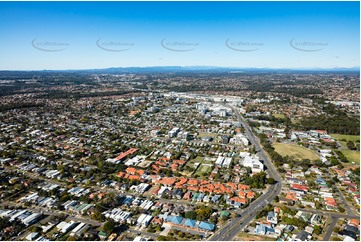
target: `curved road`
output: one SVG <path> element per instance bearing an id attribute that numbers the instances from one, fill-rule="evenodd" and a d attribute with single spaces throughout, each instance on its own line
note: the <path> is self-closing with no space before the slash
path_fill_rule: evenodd
<path id="1" fill-rule="evenodd" d="M 255 147 L 258 152 L 257 154 L 264 163 L 267 168 L 266 172 L 268 173 L 269 177 L 273 178 L 277 183 L 270 186 L 266 193 L 262 194 L 257 200 L 253 202 L 245 209 L 237 211 L 239 217 L 236 218 L 229 222 L 216 232 L 209 240 L 216 241 L 229 241 L 233 239 L 247 224 L 255 218 L 257 213 L 263 209 L 266 205 L 273 201 L 276 196 L 280 194 L 282 185 L 281 177 L 261 146 L 259 142 L 258 138 L 256 138 L 251 129 L 240 114 L 237 108 L 229 105 L 225 105 L 231 108 L 244 128 L 247 136 L 250 141 Z"/>

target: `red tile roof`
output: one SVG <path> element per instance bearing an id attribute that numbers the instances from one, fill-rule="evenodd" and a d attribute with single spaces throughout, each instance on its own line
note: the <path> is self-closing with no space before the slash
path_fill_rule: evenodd
<path id="1" fill-rule="evenodd" d="M 138 149 L 134 148 L 132 148 L 127 151 L 122 153 L 114 159 L 118 160 L 121 160 L 127 156 L 136 152 Z"/>
<path id="2" fill-rule="evenodd" d="M 301 185 L 293 183 L 291 186 L 294 190 L 295 189 L 305 191 L 307 192 L 308 191 L 308 187 L 304 185 Z"/>
<path id="3" fill-rule="evenodd" d="M 254 198 L 256 194 L 254 193 L 256 192 L 250 191 L 248 192 L 247 193 L 247 198 Z"/>
<path id="4" fill-rule="evenodd" d="M 238 190 L 249 190 L 250 188 L 250 186 L 241 184 L 238 184 Z"/>
<path id="5" fill-rule="evenodd" d="M 243 204 L 247 203 L 247 199 L 246 198 L 234 197 L 230 199 L 233 200 L 231 201 L 238 202 Z"/>
<path id="6" fill-rule="evenodd" d="M 289 192 L 287 193 L 285 198 L 290 200 L 297 201 L 298 201 L 298 197 L 297 199 L 296 194 L 295 192 Z"/>

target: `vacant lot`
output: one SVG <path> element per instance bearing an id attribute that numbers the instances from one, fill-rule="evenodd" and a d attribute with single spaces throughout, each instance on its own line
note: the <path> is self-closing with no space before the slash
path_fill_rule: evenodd
<path id="1" fill-rule="evenodd" d="M 349 162 L 354 162 L 358 164 L 360 163 L 360 151 L 344 150 L 340 150 L 346 157 L 347 158 Z"/>
<path id="2" fill-rule="evenodd" d="M 273 148 L 274 147 L 276 152 L 280 154 L 282 156 L 292 156 L 296 159 L 300 160 L 305 159 L 314 160 L 318 160 L 319 158 L 319 156 L 313 151 L 304 147 L 298 145 L 290 144 L 278 143 L 273 144 Z"/>
<path id="3" fill-rule="evenodd" d="M 215 133 L 201 133 L 197 136 L 200 138 L 207 137 L 205 136 L 212 137 L 214 139 L 215 138 L 219 135 Z"/>
<path id="4" fill-rule="evenodd" d="M 356 135 L 352 135 L 336 134 L 331 134 L 329 135 L 335 139 L 340 140 L 352 141 L 358 143 L 360 142 L 360 136 Z"/>
<path id="5" fill-rule="evenodd" d="M 250 234 L 243 232 L 242 232 L 237 235 L 237 239 L 241 241 L 274 241 L 277 240 L 269 237 L 257 235 Z"/>

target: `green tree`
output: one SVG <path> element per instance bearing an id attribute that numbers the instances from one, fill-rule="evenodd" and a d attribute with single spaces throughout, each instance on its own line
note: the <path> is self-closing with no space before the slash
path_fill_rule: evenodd
<path id="1" fill-rule="evenodd" d="M 42 230 L 43 229 L 37 226 L 35 226 L 31 228 L 31 232 L 41 232 Z"/>
<path id="2" fill-rule="evenodd" d="M 349 140 L 351 141 L 348 141 L 346 145 L 348 149 L 352 150 L 356 150 L 356 147 L 353 141 Z"/>
<path id="3" fill-rule="evenodd" d="M 109 220 L 102 226 L 102 230 L 109 236 L 111 234 L 115 227 L 115 222 L 111 219 Z"/>
<path id="4" fill-rule="evenodd" d="M 275 178 L 268 178 L 267 180 L 267 184 L 274 184 L 277 182 L 273 179 Z"/>
<path id="5" fill-rule="evenodd" d="M 194 220 L 195 218 L 196 220 L 197 214 L 195 211 L 187 211 L 185 214 L 185 218 L 192 219 Z"/>
<path id="6" fill-rule="evenodd" d="M 316 225 L 314 227 L 314 232 L 317 236 L 318 235 L 322 233 L 322 228 L 320 226 Z"/>

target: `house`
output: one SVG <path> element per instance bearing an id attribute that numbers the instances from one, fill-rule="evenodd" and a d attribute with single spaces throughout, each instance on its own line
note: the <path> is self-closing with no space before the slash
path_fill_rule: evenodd
<path id="1" fill-rule="evenodd" d="M 149 238 L 144 238 L 140 236 L 136 236 L 133 240 L 134 241 L 149 241 Z"/>
<path id="2" fill-rule="evenodd" d="M 305 221 L 308 222 L 310 220 L 311 216 L 311 214 L 306 212 L 298 211 L 296 215 L 296 217 L 301 218 Z"/>
<path id="3" fill-rule="evenodd" d="M 304 185 L 300 185 L 296 183 L 293 183 L 291 186 L 292 190 L 297 191 L 299 191 L 308 192 L 308 187 Z"/>
<path id="4" fill-rule="evenodd" d="M 153 224 L 157 224 L 162 225 L 163 223 L 163 219 L 158 217 L 157 215 L 155 218 L 154 216 L 154 219 L 152 221 Z"/>
<path id="5" fill-rule="evenodd" d="M 360 220 L 358 219 L 350 219 L 348 224 L 356 227 L 359 228 L 360 224 Z"/>
<path id="6" fill-rule="evenodd" d="M 252 156 L 249 154 L 244 157 L 242 162 L 241 163 L 242 165 L 246 167 L 250 167 L 252 171 L 252 173 L 256 173 L 260 172 L 264 170 L 264 165 L 256 156 Z"/>
<path id="7" fill-rule="evenodd" d="M 345 236 L 343 241 L 346 242 L 351 242 L 355 241 L 355 239 L 351 237 L 346 235 L 347 236 Z"/>
<path id="8" fill-rule="evenodd" d="M 310 235 L 304 230 L 303 230 L 296 236 L 295 241 L 307 241 L 305 240 L 310 239 Z"/>
<path id="9" fill-rule="evenodd" d="M 174 224 L 179 225 L 182 223 L 183 217 L 179 216 L 169 216 L 171 215 L 167 216 L 166 221 Z"/>
<path id="10" fill-rule="evenodd" d="M 196 228 L 197 222 L 196 220 L 189 219 L 185 219 L 183 225 L 184 223 L 184 226 L 192 228 Z"/>
<path id="11" fill-rule="evenodd" d="M 74 221 L 70 221 L 69 223 L 64 224 L 64 225 L 61 230 L 62 233 L 66 233 L 73 229 L 74 227 L 78 225 L 78 223 Z"/>
<path id="12" fill-rule="evenodd" d="M 288 183 L 292 184 L 296 184 L 303 185 L 303 181 L 299 179 L 290 177 L 289 177 L 286 179 Z"/>
<path id="13" fill-rule="evenodd" d="M 201 202 L 203 199 L 205 195 L 204 193 L 200 193 L 197 199 L 198 202 Z"/>
<path id="14" fill-rule="evenodd" d="M 213 203 L 218 203 L 220 198 L 221 198 L 221 195 L 214 195 L 211 200 Z"/>
<path id="15" fill-rule="evenodd" d="M 33 213 L 21 221 L 26 225 L 27 226 L 28 226 L 35 223 L 40 220 L 43 215 L 39 213 Z"/>
<path id="16" fill-rule="evenodd" d="M 272 229 L 274 228 L 267 226 L 269 225 L 262 224 L 258 224 L 256 227 L 255 233 L 261 235 L 271 234 L 275 233 L 275 229 Z"/>
<path id="17" fill-rule="evenodd" d="M 226 211 L 222 211 L 220 214 L 222 218 L 223 217 L 228 218 L 230 214 L 230 213 Z"/>
<path id="18" fill-rule="evenodd" d="M 203 199 L 204 204 L 205 203 L 209 203 L 210 201 L 210 196 L 208 196 L 206 195 Z"/>
<path id="19" fill-rule="evenodd" d="M 103 231 L 100 231 L 98 234 L 98 235 L 101 240 L 105 240 L 107 238 L 107 234 Z"/>
<path id="20" fill-rule="evenodd" d="M 182 198 L 184 194 L 182 190 L 180 189 L 175 189 L 173 192 L 172 196 L 178 199 L 182 199 Z"/>
<path id="21" fill-rule="evenodd" d="M 78 224 L 71 232 L 72 237 L 73 236 L 86 225 L 86 224 L 82 222 L 83 223 Z"/>
<path id="22" fill-rule="evenodd" d="M 199 224 L 199 228 L 202 229 L 209 231 L 213 231 L 215 229 L 215 225 L 211 223 L 205 222 L 200 222 Z"/>
<path id="23" fill-rule="evenodd" d="M 153 217 L 153 216 L 145 214 L 141 214 L 139 218 L 137 220 L 137 224 L 142 227 L 147 227 L 152 219 Z"/>
<path id="24" fill-rule="evenodd" d="M 158 192 L 158 197 L 161 197 L 166 191 L 171 189 L 171 188 L 165 186 L 161 187 L 161 188 Z"/>
<path id="25" fill-rule="evenodd" d="M 314 214 L 314 216 L 313 214 L 310 221 L 312 225 L 320 225 L 322 222 L 322 216 L 318 214 Z"/>
<path id="26" fill-rule="evenodd" d="M 123 160 L 123 159 L 129 155 L 130 155 L 136 152 L 138 149 L 134 148 L 132 148 L 127 151 L 122 153 L 118 156 L 115 158 L 115 162 Z"/>
<path id="27" fill-rule="evenodd" d="M 356 240 L 357 238 L 358 233 L 359 235 L 359 229 L 356 227 L 352 225 L 346 225 L 344 229 L 342 230 L 340 234 L 348 236 Z"/>
<path id="28" fill-rule="evenodd" d="M 314 228 L 310 226 L 306 226 L 305 229 L 305 231 L 311 235 L 312 235 L 312 234 L 314 230 Z"/>
<path id="29" fill-rule="evenodd" d="M 284 229 L 286 226 L 282 224 L 277 225 L 274 229 L 275 229 L 275 233 L 278 235 L 281 235 L 282 234 Z"/>
<path id="30" fill-rule="evenodd" d="M 292 232 L 294 230 L 294 226 L 292 225 L 287 225 L 284 230 L 286 232 Z"/>
<path id="31" fill-rule="evenodd" d="M 268 212 L 267 218 L 267 222 L 277 225 L 278 221 L 277 217 L 277 213 L 273 212 L 275 211 L 272 211 Z"/>
<path id="32" fill-rule="evenodd" d="M 192 194 L 190 191 L 189 191 L 185 193 L 183 199 L 185 200 L 189 200 Z"/>
<path id="33" fill-rule="evenodd" d="M 39 235 L 39 233 L 37 232 L 32 232 L 34 233 L 30 233 L 30 234 L 26 236 L 26 240 L 31 241 L 36 239 Z"/>

